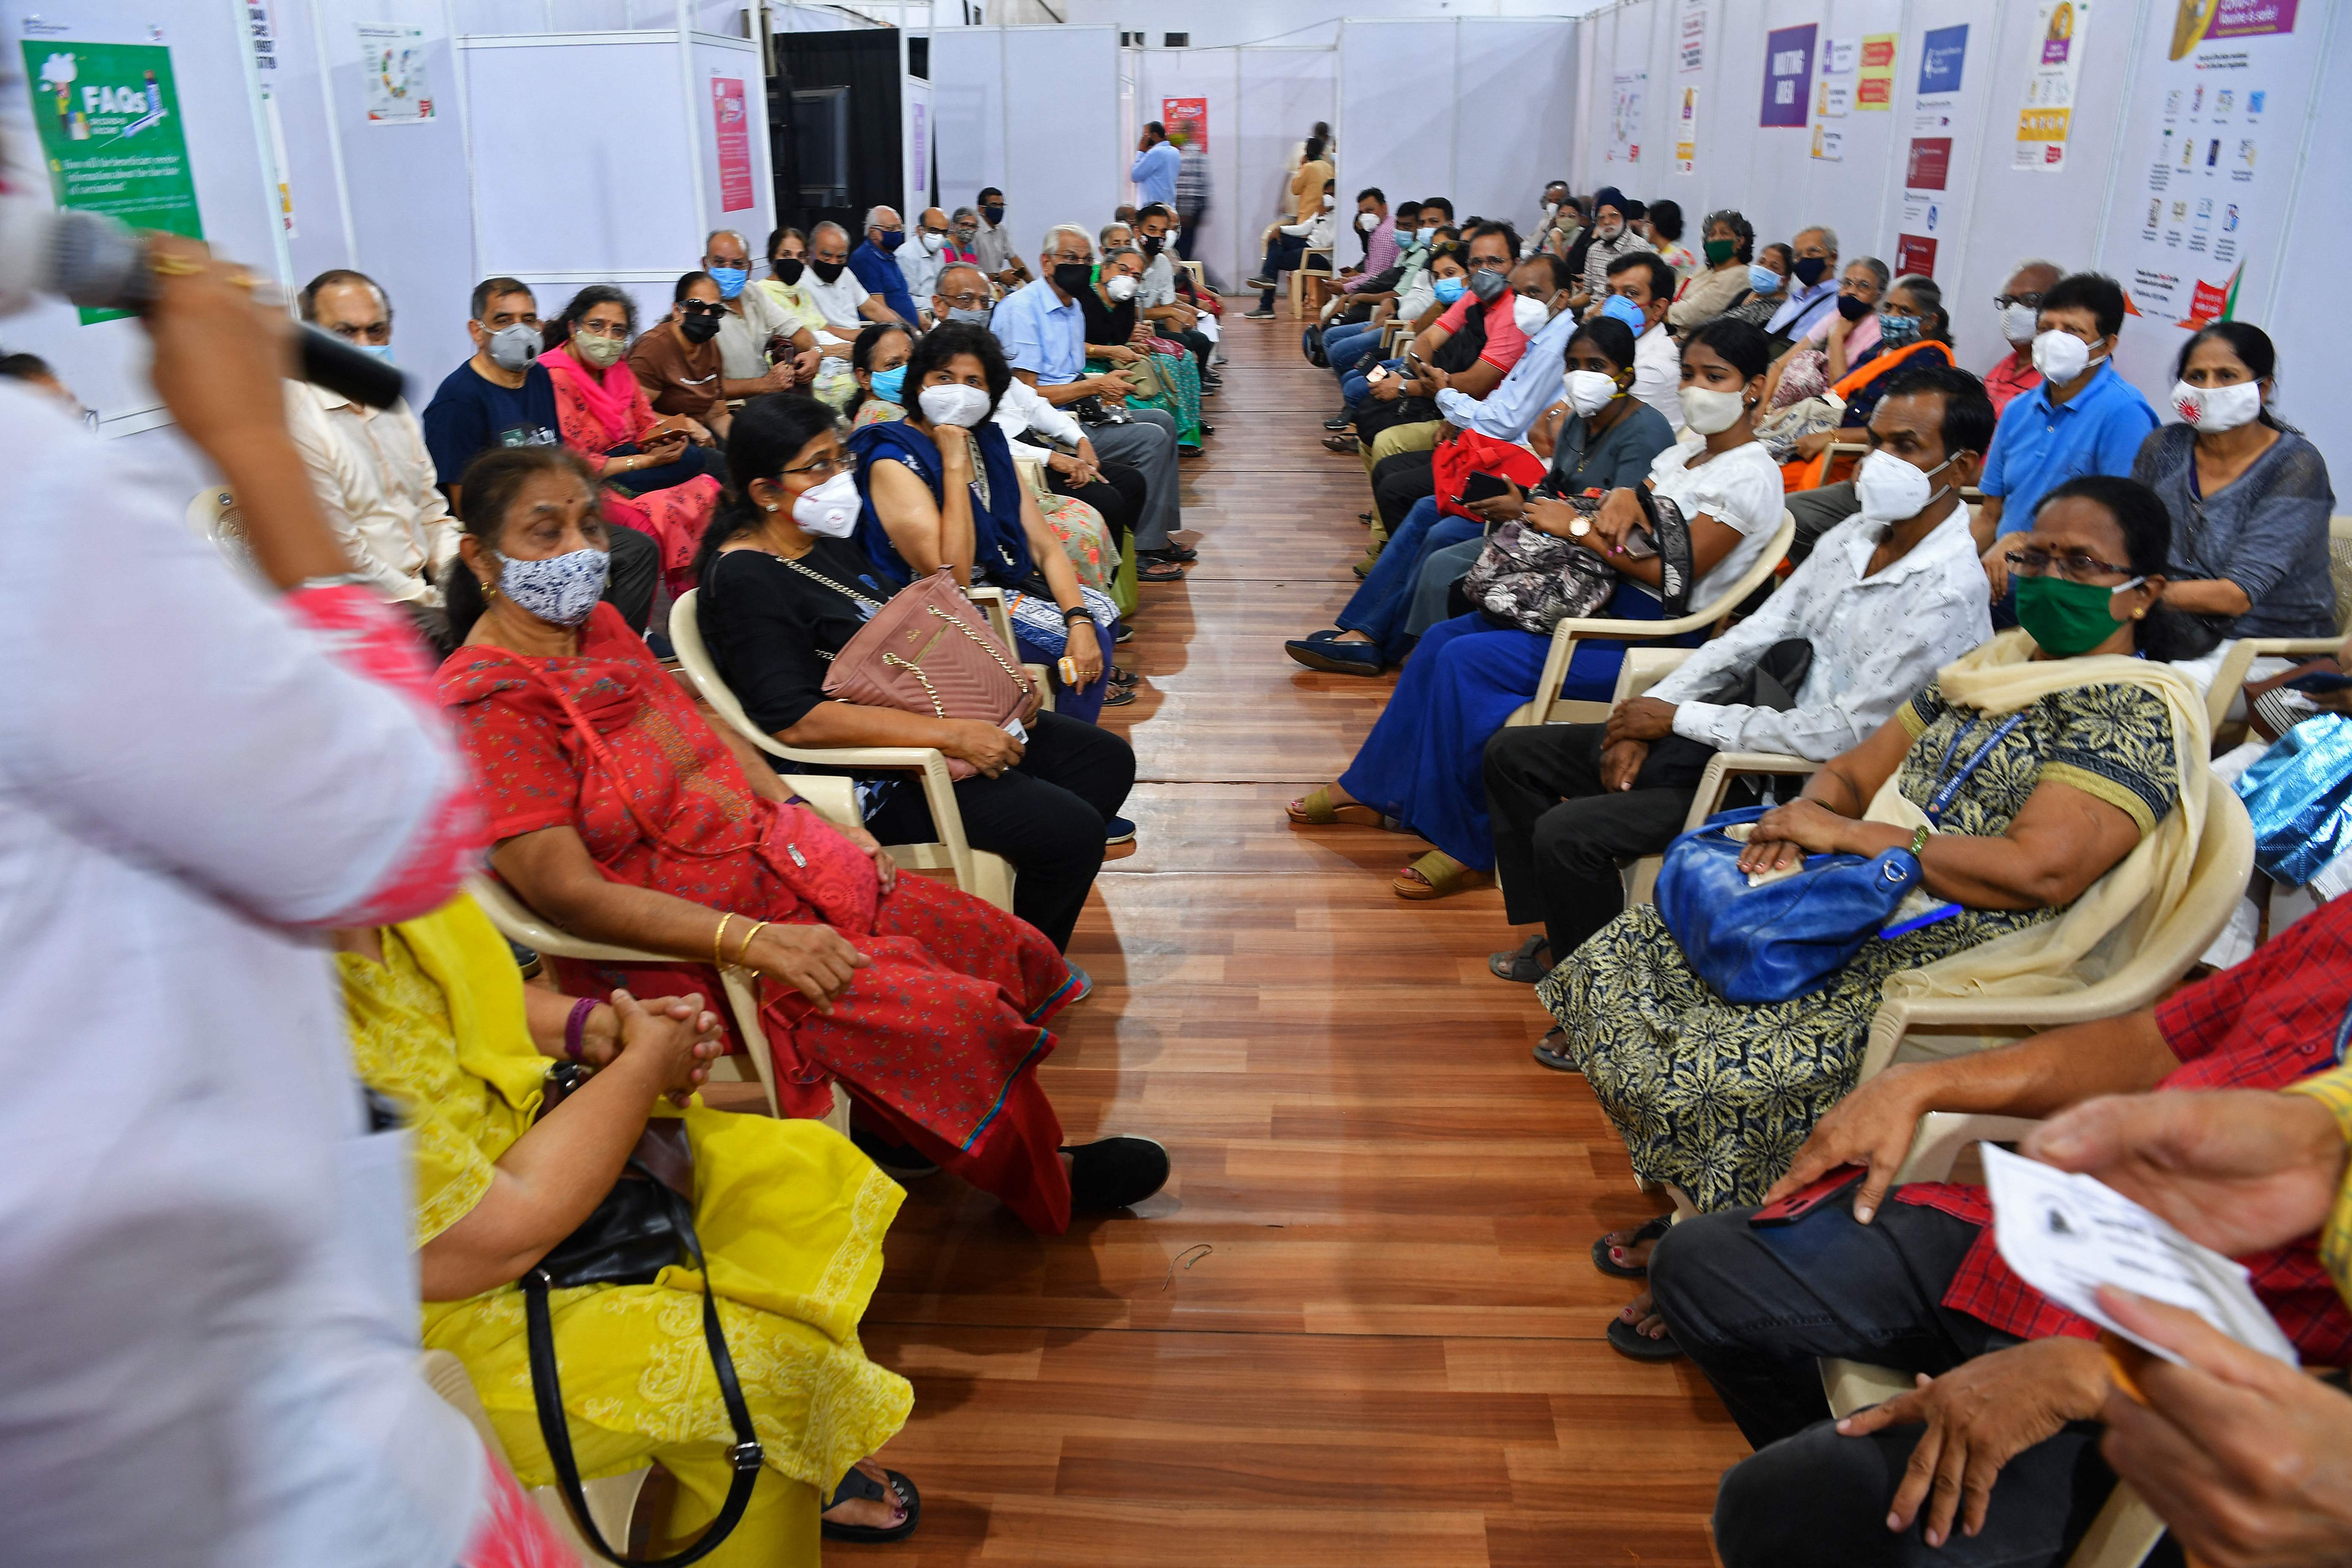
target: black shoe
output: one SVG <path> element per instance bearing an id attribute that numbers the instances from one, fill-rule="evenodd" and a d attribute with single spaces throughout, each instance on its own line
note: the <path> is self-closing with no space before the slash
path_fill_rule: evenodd
<path id="1" fill-rule="evenodd" d="M 1130 1207 L 1150 1198 L 1163 1189 L 1172 1169 L 1166 1149 L 1155 1141 L 1135 1136 L 1115 1136 L 1064 1150 L 1072 1156 L 1071 1201 L 1074 1212 L 1102 1212 Z"/>
<path id="2" fill-rule="evenodd" d="M 853 1121 L 850 1134 L 852 1143 L 887 1173 L 901 1181 L 936 1174 L 940 1167 L 910 1146 L 894 1144 Z"/>
<path id="3" fill-rule="evenodd" d="M 1118 625 L 1114 638 L 1115 645 L 1123 645 L 1132 640 L 1135 635 L 1133 626 L 1122 619 Z"/>
<path id="4" fill-rule="evenodd" d="M 1352 426 L 1355 417 L 1351 412 L 1343 412 L 1339 415 L 1325 421 L 1323 427 L 1328 431 L 1337 433 L 1345 431 Z"/>
<path id="5" fill-rule="evenodd" d="M 1108 672 L 1107 679 L 1114 686 L 1121 688 L 1132 688 L 1139 683 L 1139 678 L 1132 671 L 1114 666 Z"/>
<path id="6" fill-rule="evenodd" d="M 1254 289 L 1277 289 L 1280 285 L 1276 279 L 1263 278 L 1252 278 L 1244 281 L 1244 288 Z"/>
<path id="7" fill-rule="evenodd" d="M 1132 704 L 1136 700 L 1136 691 L 1133 687 L 1106 683 L 1103 706 L 1107 708 Z"/>

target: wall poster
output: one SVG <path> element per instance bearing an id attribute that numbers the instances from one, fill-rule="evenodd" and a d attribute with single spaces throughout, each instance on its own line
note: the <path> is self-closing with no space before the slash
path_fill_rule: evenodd
<path id="1" fill-rule="evenodd" d="M 1620 71 L 1613 73 L 1610 137 L 1604 158 L 1610 163 L 1639 163 L 1640 140 L 1646 97 L 1646 70 L 1639 71 Z"/>
<path id="2" fill-rule="evenodd" d="M 1816 25 L 1809 25 L 1772 30 L 1768 36 L 1759 121 L 1760 127 L 1804 128 L 1811 96 Z"/>
<path id="3" fill-rule="evenodd" d="M 2035 46 L 2021 107 L 2012 167 L 2021 171 L 2060 172 L 2064 166 L 2074 104 L 2094 0 L 2042 0 L 2036 12 Z M 2188 4 L 2210 3 L 2206 0 L 2183 0 Z"/>
<path id="4" fill-rule="evenodd" d="M 1941 236 L 1953 228 L 1954 201 L 1964 181 L 1955 178 L 1955 149 L 1960 132 L 1959 99 L 1965 77 L 1969 27 L 1966 23 L 1927 30 L 1924 35 L 1906 153 L 1903 193 L 1899 209 L 1895 262 L 1898 274 L 1933 277 Z"/>
<path id="5" fill-rule="evenodd" d="M 27 78 L 32 86 L 32 113 L 57 207 L 103 214 L 136 228 L 160 230 L 199 239 L 204 236 L 168 46 L 82 43 L 46 38 L 21 45 Z M 123 310 L 82 309 L 79 316 L 83 325 L 121 318 Z"/>
<path id="6" fill-rule="evenodd" d="M 1898 34 L 1874 34 L 1863 37 L 1854 92 L 1855 108 L 1867 111 L 1890 111 L 1893 106 L 1895 68 L 1898 42 Z"/>
<path id="7" fill-rule="evenodd" d="M 419 123 L 435 119 L 435 105 L 427 74 L 425 42 L 421 27 L 401 25 L 357 23 L 368 121 L 377 124 Z"/>
<path id="8" fill-rule="evenodd" d="M 1696 76 L 1704 70 L 1707 15 L 1704 0 L 1678 0 L 1675 26 L 1676 74 Z"/>
<path id="9" fill-rule="evenodd" d="M 1161 123 L 1171 140 L 1183 145 L 1191 145 L 1203 152 L 1207 152 L 1207 135 L 1208 105 L 1205 98 L 1162 98 Z"/>
<path id="10" fill-rule="evenodd" d="M 721 211 L 730 213 L 755 206 L 748 122 L 743 81 L 740 79 L 712 77 L 710 83 Z"/>
<path id="11" fill-rule="evenodd" d="M 1675 173 L 1689 175 L 1695 172 L 1698 87 L 1695 84 L 1687 84 L 1679 89 L 1675 155 Z"/>

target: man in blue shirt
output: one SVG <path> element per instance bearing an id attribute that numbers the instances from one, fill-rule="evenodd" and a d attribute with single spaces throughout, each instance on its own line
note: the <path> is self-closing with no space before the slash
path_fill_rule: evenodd
<path id="1" fill-rule="evenodd" d="M 1840 287 L 1838 239 L 1833 230 L 1826 226 L 1816 226 L 1799 232 L 1790 243 L 1794 258 L 1788 297 L 1764 327 L 1769 337 L 1797 340 L 1826 312 L 1834 309 Z"/>
<path id="2" fill-rule="evenodd" d="M 1161 122 L 1147 122 L 1139 143 L 1139 153 L 1131 166 L 1130 176 L 1137 185 L 1139 208 L 1154 203 L 1174 206 L 1177 180 L 1183 158 L 1170 142 Z"/>
<path id="3" fill-rule="evenodd" d="M 877 205 L 866 214 L 864 240 L 848 258 L 849 268 L 870 294 L 879 298 L 900 321 L 913 326 L 919 319 L 906 279 L 894 255 L 906 239 L 903 221 L 894 208 Z"/>
<path id="4" fill-rule="evenodd" d="M 2160 420 L 2146 398 L 2116 373 L 2111 361 L 2126 310 L 2124 292 L 2114 279 L 2085 271 L 2063 278 L 2042 295 L 2032 353 L 2043 384 L 2013 398 L 2003 412 L 1987 459 L 1981 486 L 1985 498 L 1974 528 L 1995 598 L 2008 592 L 2005 536 L 2032 529 L 2034 511 L 2045 493 L 2068 479 L 2091 474 L 2128 476 L 2142 443 Z"/>
<path id="5" fill-rule="evenodd" d="M 1089 426 L 1087 437 L 1099 455 L 1135 468 L 1143 473 L 1147 490 L 1133 534 L 1140 568 L 1190 561 L 1197 552 L 1171 540 L 1171 531 L 1181 527 L 1177 469 L 1177 430 L 1171 416 L 1162 410 L 1125 407 L 1131 385 L 1118 374 L 1085 374 L 1084 318 L 1076 295 L 1092 285 L 1092 241 L 1085 231 L 1073 226 L 1056 226 L 1047 232 L 1036 279 L 1010 294 L 996 306 L 989 324 L 1017 378 L 1034 389 L 1046 403 L 1059 407 L 1091 396 L 1125 414 L 1124 422 Z"/>

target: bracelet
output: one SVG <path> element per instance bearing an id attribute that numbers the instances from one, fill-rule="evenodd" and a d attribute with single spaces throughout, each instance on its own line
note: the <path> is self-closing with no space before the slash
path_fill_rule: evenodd
<path id="1" fill-rule="evenodd" d="M 724 968 L 726 964 L 721 949 L 725 933 L 734 916 L 730 913 L 723 914 L 719 926 L 714 934 L 713 944 L 714 967 Z"/>
<path id="2" fill-rule="evenodd" d="M 1066 627 L 1069 625 L 1080 621 L 1091 622 L 1092 618 L 1090 610 L 1083 605 L 1063 610 Z"/>
<path id="3" fill-rule="evenodd" d="M 1908 847 L 1909 852 L 1916 860 L 1920 857 L 1932 831 L 1928 826 L 1923 825 L 1915 831 Z"/>
<path id="4" fill-rule="evenodd" d="M 740 945 L 736 963 L 739 967 L 744 964 L 751 943 L 756 937 L 760 931 L 763 930 L 770 922 L 762 921 L 752 925 Z"/>
<path id="5" fill-rule="evenodd" d="M 564 1047 L 566 1055 L 575 1062 L 583 1060 L 583 1039 L 585 1024 L 598 1004 L 593 998 L 583 997 L 576 1001 L 568 1016 L 564 1031 Z"/>

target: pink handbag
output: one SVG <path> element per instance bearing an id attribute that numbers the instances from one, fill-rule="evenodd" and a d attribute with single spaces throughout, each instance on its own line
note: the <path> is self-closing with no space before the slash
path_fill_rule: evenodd
<path id="1" fill-rule="evenodd" d="M 856 704 L 985 722 L 1001 728 L 1024 712 L 1034 692 L 1017 654 L 1004 646 L 960 589 L 950 568 L 943 566 L 895 594 L 835 655 L 822 689 L 827 697 Z M 978 770 L 968 762 L 950 757 L 947 766 L 955 779 L 972 777 Z"/>

